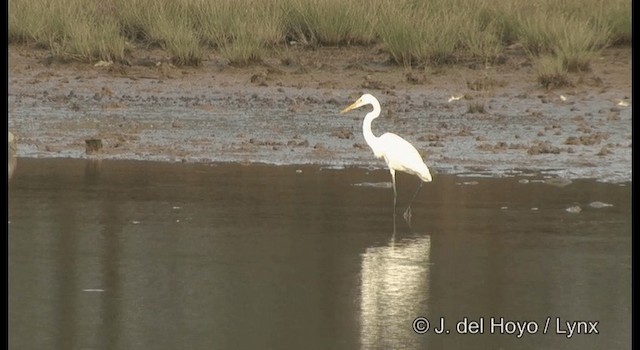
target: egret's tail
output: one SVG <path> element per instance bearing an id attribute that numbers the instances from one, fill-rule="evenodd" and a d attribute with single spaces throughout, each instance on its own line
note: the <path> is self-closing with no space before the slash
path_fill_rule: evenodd
<path id="1" fill-rule="evenodd" d="M 418 175 L 422 181 L 427 182 L 431 182 L 432 180 L 432 176 L 430 173 L 429 169 L 425 166 L 422 172 Z"/>

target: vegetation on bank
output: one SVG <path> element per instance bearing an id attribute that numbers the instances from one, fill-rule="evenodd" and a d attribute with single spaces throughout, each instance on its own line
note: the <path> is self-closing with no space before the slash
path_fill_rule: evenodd
<path id="1" fill-rule="evenodd" d="M 631 45 L 631 1 L 624 0 L 395 0 L 39 0 L 10 0 L 9 5 L 9 43 L 34 43 L 50 51 L 55 57 L 85 61 L 110 60 L 125 60 L 129 49 L 136 47 L 160 47 L 167 50 L 177 65 L 199 65 L 209 50 L 214 50 L 234 64 L 245 64 L 258 61 L 271 52 L 278 52 L 292 43 L 314 47 L 320 46 L 377 44 L 388 53 L 392 61 L 407 66 L 454 63 L 471 59 L 486 62 L 499 62 L 505 49 L 519 42 L 537 64 L 539 74 L 552 75 L 575 71 L 587 71 L 591 61 L 600 50 L 611 45 Z"/>

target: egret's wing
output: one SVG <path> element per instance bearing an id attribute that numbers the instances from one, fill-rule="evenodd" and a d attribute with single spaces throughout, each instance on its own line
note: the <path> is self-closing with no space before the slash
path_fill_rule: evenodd
<path id="1" fill-rule="evenodd" d="M 417 150 L 413 145 L 404 139 L 397 135 L 392 133 L 384 133 L 379 139 L 378 145 L 384 150 L 384 154 L 390 168 L 419 176 L 430 181 L 431 177 L 428 168 Z"/>

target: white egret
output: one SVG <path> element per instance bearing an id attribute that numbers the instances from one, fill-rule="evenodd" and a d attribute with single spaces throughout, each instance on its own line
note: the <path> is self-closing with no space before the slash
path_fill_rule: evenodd
<path id="1" fill-rule="evenodd" d="M 373 110 L 365 115 L 363 126 L 363 133 L 365 140 L 370 147 L 377 158 L 384 158 L 391 174 L 394 194 L 394 218 L 396 214 L 396 206 L 397 196 L 395 176 L 395 171 L 401 171 L 406 173 L 415 175 L 421 179 L 420 183 L 409 204 L 403 215 L 408 224 L 410 224 L 411 218 L 411 204 L 421 188 L 424 182 L 432 182 L 432 177 L 427 166 L 414 146 L 407 141 L 396 134 L 387 132 L 379 137 L 375 136 L 372 132 L 371 125 L 373 120 L 379 117 L 381 110 L 380 103 L 375 97 L 370 94 L 364 94 L 355 102 L 341 111 L 342 114 L 354 109 L 367 105 L 372 105 Z"/>

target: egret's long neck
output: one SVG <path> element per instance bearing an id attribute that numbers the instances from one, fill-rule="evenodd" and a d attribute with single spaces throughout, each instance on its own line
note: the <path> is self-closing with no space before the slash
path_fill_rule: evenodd
<path id="1" fill-rule="evenodd" d="M 372 101 L 373 110 L 366 114 L 363 124 L 363 133 L 365 140 L 370 146 L 373 150 L 375 154 L 376 152 L 378 138 L 373 134 L 371 126 L 373 120 L 379 117 L 381 111 L 380 104 L 376 101 Z"/>

